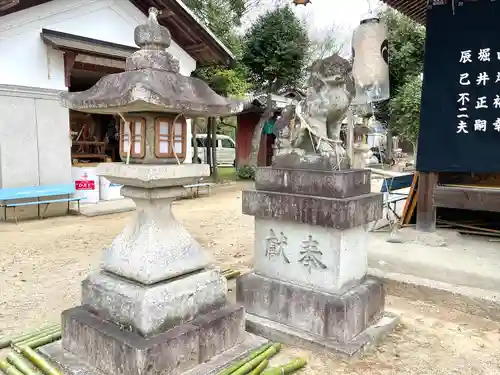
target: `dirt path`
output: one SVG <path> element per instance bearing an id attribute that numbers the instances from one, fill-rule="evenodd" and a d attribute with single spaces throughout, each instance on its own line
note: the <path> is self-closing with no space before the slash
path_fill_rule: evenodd
<path id="1" fill-rule="evenodd" d="M 57 321 L 61 311 L 77 304 L 79 300 L 80 282 L 92 268 L 97 268 L 102 248 L 109 245 L 114 237 L 123 227 L 130 213 L 92 218 L 67 217 L 14 224 L 0 224 L 0 335 L 18 333 L 45 323 Z M 402 314 L 402 326 L 389 337 L 374 352 L 355 362 L 345 363 L 328 356 L 315 354 L 292 348 L 286 348 L 276 360 L 284 361 L 295 355 L 303 356 L 309 359 L 309 365 L 304 374 L 368 374 L 372 375 L 407 374 L 423 375 L 454 374 L 500 374 L 500 324 L 462 314 L 455 313 L 426 304 L 388 297 L 389 310 Z M 226 189 L 211 197 L 178 202 L 174 208 L 174 214 L 203 246 L 213 254 L 216 261 L 221 267 L 229 267 L 243 270 L 250 267 L 253 237 L 253 218 L 241 215 L 241 194 L 233 189 Z"/>

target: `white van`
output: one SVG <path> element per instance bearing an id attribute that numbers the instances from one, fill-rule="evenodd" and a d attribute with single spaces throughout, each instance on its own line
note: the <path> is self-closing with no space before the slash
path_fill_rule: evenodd
<path id="1" fill-rule="evenodd" d="M 216 153 L 217 165 L 224 166 L 235 166 L 236 162 L 236 154 L 235 143 L 232 138 L 226 135 L 217 134 L 217 146 Z M 207 134 L 197 134 L 196 138 L 198 150 L 198 163 L 206 163 L 207 157 L 207 149 L 206 145 L 207 139 Z"/>

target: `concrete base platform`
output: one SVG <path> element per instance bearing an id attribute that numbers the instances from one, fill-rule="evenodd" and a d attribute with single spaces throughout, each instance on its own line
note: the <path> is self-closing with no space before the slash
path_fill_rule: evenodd
<path id="1" fill-rule="evenodd" d="M 133 211 L 136 209 L 135 204 L 132 199 L 123 198 L 125 199 L 112 200 L 110 201 L 101 201 L 95 204 L 81 204 L 80 213 L 82 216 L 92 217 L 111 214 Z M 72 206 L 73 210 L 75 210 L 77 206 Z"/>
<path id="2" fill-rule="evenodd" d="M 411 228 L 405 228 L 398 231 L 398 238 L 404 241 L 397 243 L 386 242 L 390 237 L 389 233 L 370 233 L 368 254 L 369 274 L 382 280 L 387 294 L 410 299 L 420 300 L 496 321 L 500 321 L 500 274 L 497 266 L 500 262 L 499 243 L 483 237 L 463 236 L 453 230 L 439 229 L 429 238 L 439 237 L 443 240 L 440 246 L 432 246 L 432 241 L 427 241 L 426 234 L 420 234 Z"/>
<path id="3" fill-rule="evenodd" d="M 181 375 L 216 375 L 234 362 L 244 358 L 257 348 L 267 343 L 269 340 L 247 333 L 243 342 L 224 352 L 205 363 L 201 364 L 187 372 Z M 81 360 L 69 352 L 63 349 L 61 341 L 60 341 L 41 347 L 38 351 L 43 355 L 57 365 L 64 375 L 106 375 Z"/>
<path id="4" fill-rule="evenodd" d="M 352 358 L 361 354 L 372 346 L 376 344 L 395 328 L 399 321 L 399 317 L 387 313 L 374 324 L 370 326 L 351 340 L 347 342 L 341 343 L 337 341 L 316 335 L 276 322 L 247 313 L 246 316 L 246 330 L 252 333 L 283 344 L 305 348 L 313 351 L 331 354 L 335 354 L 341 358 Z"/>
<path id="5" fill-rule="evenodd" d="M 465 313 L 496 321 L 500 321 L 500 292 L 458 285 L 427 279 L 406 274 L 384 272 L 374 269 L 370 269 L 369 274 L 377 277 L 384 283 L 384 287 L 386 294 L 413 300 L 422 301 L 438 305 Z"/>

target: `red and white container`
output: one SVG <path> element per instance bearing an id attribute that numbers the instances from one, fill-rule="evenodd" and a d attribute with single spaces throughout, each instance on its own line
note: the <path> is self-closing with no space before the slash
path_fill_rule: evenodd
<path id="1" fill-rule="evenodd" d="M 110 182 L 109 180 L 104 177 L 100 176 L 100 199 L 104 201 L 107 201 L 120 199 L 124 198 L 120 193 L 120 192 L 122 185 Z"/>
<path id="2" fill-rule="evenodd" d="M 82 204 L 89 203 L 98 203 L 100 199 L 100 195 L 99 191 L 100 189 L 99 178 L 96 174 L 96 167 L 72 166 L 72 176 L 73 182 L 75 186 L 76 191 L 75 196 L 82 198 L 81 202 Z"/>

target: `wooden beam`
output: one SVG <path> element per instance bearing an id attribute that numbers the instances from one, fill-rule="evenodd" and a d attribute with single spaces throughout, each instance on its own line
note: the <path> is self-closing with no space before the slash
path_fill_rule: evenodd
<path id="1" fill-rule="evenodd" d="M 189 45 L 184 48 L 185 51 L 189 53 L 195 52 L 199 52 L 203 51 L 208 48 L 207 47 L 206 44 L 202 43 L 198 43 L 190 45 Z"/>
<path id="2" fill-rule="evenodd" d="M 64 70 L 65 86 L 70 89 L 71 74 L 73 67 L 74 67 L 77 54 L 76 52 L 72 52 L 68 51 L 69 52 L 64 52 L 63 56 Z"/>
<path id="3" fill-rule="evenodd" d="M 454 186 L 437 186 L 434 193 L 435 199 L 435 205 L 438 207 L 460 209 L 479 211 L 500 212 L 500 189 L 488 187 Z"/>
<path id="4" fill-rule="evenodd" d="M 434 191 L 436 187 L 438 179 L 438 173 L 434 172 L 419 172 L 418 192 L 417 215 L 416 230 L 424 232 L 434 232 L 436 228 L 436 208 L 434 200 Z"/>
<path id="5" fill-rule="evenodd" d="M 106 74 L 112 74 L 119 73 L 123 72 L 123 69 L 112 67 L 105 66 L 94 64 L 79 62 L 75 62 L 74 65 L 74 69 L 82 70 L 101 73 Z"/>

